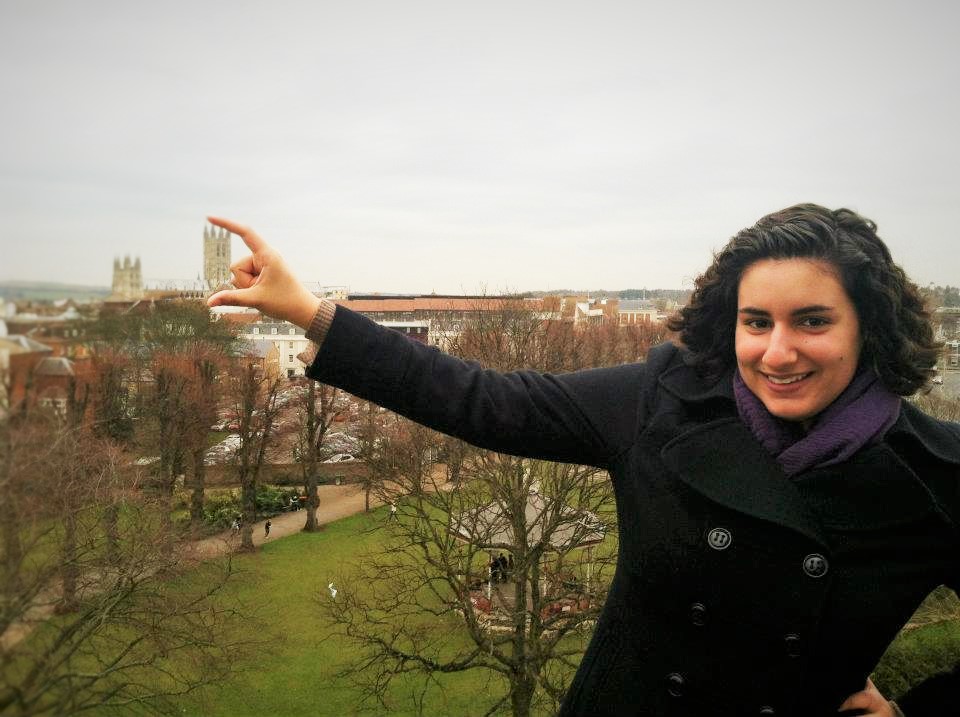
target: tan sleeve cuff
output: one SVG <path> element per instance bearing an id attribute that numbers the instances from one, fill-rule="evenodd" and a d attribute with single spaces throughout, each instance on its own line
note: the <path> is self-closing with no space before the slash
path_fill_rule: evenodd
<path id="1" fill-rule="evenodd" d="M 307 365 L 312 364 L 317 352 L 322 345 L 333 320 L 336 310 L 336 304 L 328 299 L 321 299 L 318 309 L 304 335 L 314 344 L 310 348 L 298 355 L 298 359 Z"/>

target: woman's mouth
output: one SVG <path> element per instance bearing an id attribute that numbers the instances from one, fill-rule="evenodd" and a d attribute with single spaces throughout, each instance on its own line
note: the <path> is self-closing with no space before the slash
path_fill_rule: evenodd
<path id="1" fill-rule="evenodd" d="M 810 376 L 813 372 L 806 372 L 808 373 L 794 374 L 781 376 L 777 376 L 769 374 L 764 374 L 765 378 L 771 383 L 778 386 L 784 386 L 796 383 Z"/>

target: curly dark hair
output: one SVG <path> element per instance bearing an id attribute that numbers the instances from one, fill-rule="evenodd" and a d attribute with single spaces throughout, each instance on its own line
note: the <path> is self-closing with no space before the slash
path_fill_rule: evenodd
<path id="1" fill-rule="evenodd" d="M 929 386 L 941 344 L 935 342 L 929 315 L 919 291 L 893 259 L 885 243 L 877 236 L 875 223 L 847 209 L 830 210 L 816 204 L 799 204 L 762 217 L 756 224 L 737 233 L 720 252 L 715 253 L 712 265 L 697 279 L 689 304 L 667 322 L 670 329 L 680 333 L 681 342 L 691 351 L 690 362 L 708 379 L 716 380 L 735 365 L 734 339 L 740 278 L 748 266 L 761 259 L 809 258 L 827 262 L 837 269 L 840 280 L 857 311 L 862 339 L 860 365 L 872 367 L 889 390 L 905 397 Z"/>

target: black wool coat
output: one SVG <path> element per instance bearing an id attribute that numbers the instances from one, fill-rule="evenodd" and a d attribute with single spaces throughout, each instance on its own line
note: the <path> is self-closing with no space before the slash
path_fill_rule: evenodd
<path id="1" fill-rule="evenodd" d="M 512 454 L 602 467 L 612 475 L 618 511 L 620 546 L 617 567 L 602 615 L 562 708 L 561 715 L 726 716 L 765 715 L 832 716 L 846 696 L 861 689 L 884 650 L 926 595 L 939 584 L 960 587 L 960 426 L 932 419 L 905 401 L 900 417 L 881 442 L 866 448 L 842 465 L 807 471 L 789 480 L 737 416 L 730 378 L 706 385 L 684 361 L 685 352 L 669 343 L 653 349 L 646 363 L 554 375 L 525 371 L 500 374 L 440 353 L 340 307 L 308 375 L 480 446 Z M 960 674 L 928 680 L 900 701 L 907 717 L 960 714 Z"/>

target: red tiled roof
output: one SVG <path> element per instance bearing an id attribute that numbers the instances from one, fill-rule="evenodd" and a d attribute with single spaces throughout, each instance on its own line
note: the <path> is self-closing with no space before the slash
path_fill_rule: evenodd
<path id="1" fill-rule="evenodd" d="M 495 298 L 439 298 L 417 297 L 408 299 L 381 299 L 336 300 L 336 303 L 359 313 L 393 312 L 438 311 L 490 311 L 497 310 L 506 305 L 523 302 L 524 305 L 536 310 L 540 309 L 542 302 Z"/>
<path id="2" fill-rule="evenodd" d="M 226 321 L 230 323 L 239 324 L 250 324 L 255 323 L 261 319 L 261 313 L 245 313 L 231 312 L 229 313 L 224 313 L 220 315 L 220 320 Z"/>

